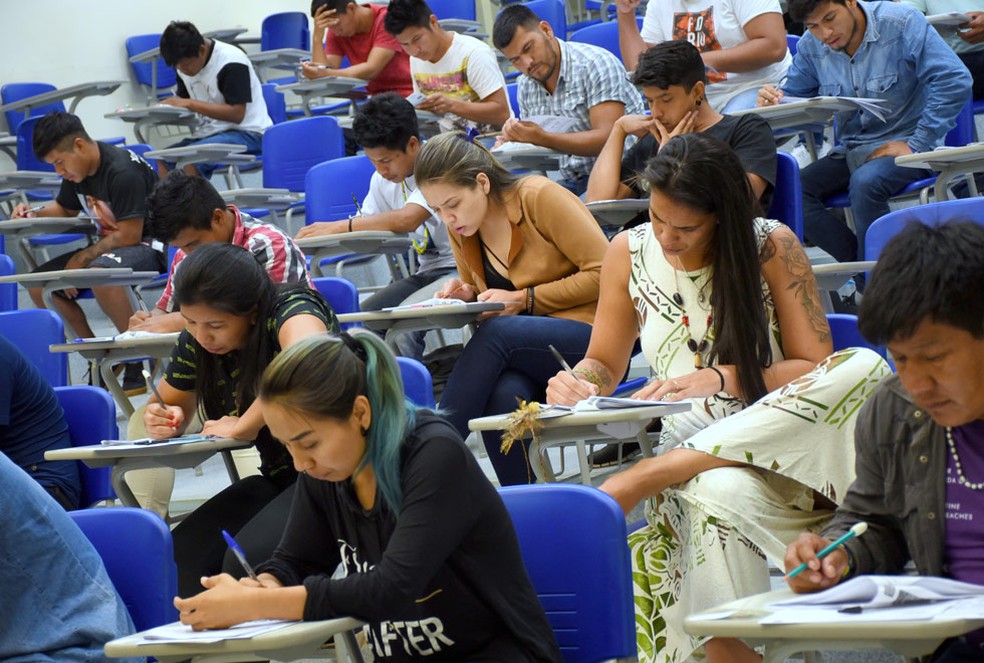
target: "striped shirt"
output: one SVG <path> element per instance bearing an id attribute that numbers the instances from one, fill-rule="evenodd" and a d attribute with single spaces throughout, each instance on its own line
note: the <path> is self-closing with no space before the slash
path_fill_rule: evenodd
<path id="1" fill-rule="evenodd" d="M 645 110 L 642 95 L 631 83 L 623 64 L 611 52 L 593 45 L 558 40 L 561 56 L 560 71 L 554 94 L 548 93 L 542 84 L 527 76 L 521 74 L 518 84 L 518 98 L 521 120 L 541 114 L 575 118 L 577 122 L 569 132 L 591 131 L 590 109 L 609 100 L 624 104 L 624 114 L 643 114 Z M 561 160 L 560 174 L 567 180 L 588 176 L 596 157 L 566 155 Z"/>
<path id="2" fill-rule="evenodd" d="M 251 252 L 255 258 L 265 269 L 275 283 L 291 283 L 305 281 L 313 287 L 304 255 L 290 236 L 277 227 L 254 219 L 234 206 L 228 206 L 235 216 L 235 227 L 231 243 Z M 174 312 L 173 291 L 173 278 L 179 265 L 187 255 L 184 250 L 179 249 L 174 257 L 163 293 L 157 304 L 157 308 L 169 313 Z"/>

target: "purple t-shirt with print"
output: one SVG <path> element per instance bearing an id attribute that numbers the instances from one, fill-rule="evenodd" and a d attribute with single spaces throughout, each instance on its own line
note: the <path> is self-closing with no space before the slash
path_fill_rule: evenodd
<path id="1" fill-rule="evenodd" d="M 950 577 L 961 581 L 984 585 L 984 490 L 973 490 L 959 482 L 953 451 L 949 448 L 946 481 L 945 528 L 944 554 Z M 964 479 L 972 483 L 984 483 L 984 420 L 977 420 L 952 429 L 952 436 Z"/>

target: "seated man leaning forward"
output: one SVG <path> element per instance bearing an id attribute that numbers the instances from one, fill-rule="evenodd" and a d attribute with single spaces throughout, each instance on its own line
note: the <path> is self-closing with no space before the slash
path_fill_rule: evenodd
<path id="1" fill-rule="evenodd" d="M 651 115 L 625 115 L 617 120 L 591 172 L 585 197 L 586 202 L 626 198 L 642 198 L 649 195 L 642 187 L 642 174 L 648 162 L 668 139 L 689 132 L 705 133 L 729 145 L 741 160 L 754 194 L 766 211 L 769 207 L 776 178 L 777 158 L 772 131 L 763 119 L 753 114 L 723 115 L 713 108 L 706 95 L 707 80 L 705 66 L 697 49 L 688 42 L 680 40 L 659 43 L 642 53 L 632 83 L 641 88 L 650 108 Z M 628 135 L 640 136 L 640 140 L 623 154 L 625 140 Z"/>
<path id="2" fill-rule="evenodd" d="M 856 425 L 856 476 L 834 518 L 820 534 L 804 533 L 788 547 L 785 564 L 788 571 L 804 561 L 809 568 L 789 582 L 793 591 L 810 593 L 859 574 L 898 574 L 911 559 L 921 575 L 943 576 L 984 586 L 984 530 L 979 523 L 984 510 L 984 365 L 984 298 L 980 297 L 984 274 L 984 227 L 970 222 L 950 222 L 934 228 L 914 222 L 886 246 L 872 275 L 860 307 L 860 331 L 869 341 L 886 344 L 895 362 L 898 374 L 886 380 L 862 409 Z M 936 663 L 979 661 L 983 658 L 984 629 L 944 642 L 931 658 Z M 859 521 L 868 522 L 867 531 L 818 561 L 816 553 Z"/>
<path id="3" fill-rule="evenodd" d="M 215 143 L 245 145 L 247 154 L 260 154 L 262 150 L 262 133 L 272 125 L 263 95 L 260 81 L 250 61 L 243 51 L 235 46 L 203 36 L 191 22 L 171 22 L 164 31 L 160 40 L 161 56 L 167 65 L 175 68 L 177 75 L 176 94 L 161 103 L 191 110 L 201 116 L 201 124 L 194 129 L 192 136 L 177 143 L 173 147 L 203 143 Z M 185 172 L 210 177 L 216 164 L 202 163 L 184 167 Z M 158 161 L 163 175 L 174 167 L 173 163 Z"/>
<path id="4" fill-rule="evenodd" d="M 548 132 L 534 122 L 510 119 L 503 126 L 503 140 L 526 143 L 555 150 L 565 155 L 560 161 L 561 184 L 579 196 L 585 191 L 588 176 L 616 121 L 625 114 L 641 114 L 644 109 L 641 96 L 631 83 L 622 63 L 607 50 L 593 45 L 563 41 L 556 37 L 549 23 L 543 21 L 525 5 L 515 4 L 502 10 L 494 23 L 493 43 L 521 73 L 518 83 L 518 100 L 521 116 L 528 119 L 537 116 L 559 116 L 573 119 L 576 123 L 565 133 Z"/>
<path id="5" fill-rule="evenodd" d="M 98 227 L 99 240 L 84 248 L 58 256 L 39 266 L 35 271 L 40 272 L 87 268 L 131 268 L 135 271 L 164 272 L 165 264 L 162 252 L 151 245 L 149 232 L 144 220 L 147 196 L 157 180 L 157 175 L 143 159 L 129 150 L 91 140 L 78 117 L 64 112 L 57 112 L 45 116 L 36 124 L 33 137 L 33 150 L 38 158 L 52 165 L 63 180 L 56 198 L 39 209 L 31 210 L 22 204 L 15 207 L 12 217 L 72 217 L 83 211 L 92 216 Z M 96 301 L 120 332 L 125 331 L 133 309 L 125 288 L 117 286 L 92 288 Z M 54 299 L 57 313 L 65 319 L 79 337 L 88 338 L 94 335 L 83 310 L 76 301 L 76 289 L 59 290 Z M 129 392 L 145 388 L 138 364 L 127 364 L 123 387 Z M 42 288 L 28 288 L 32 300 L 38 308 L 43 308 Z"/>
<path id="6" fill-rule="evenodd" d="M 310 280 L 304 255 L 289 236 L 278 227 L 254 219 L 234 206 L 228 205 L 208 180 L 176 171 L 169 174 L 156 185 L 147 200 L 147 213 L 151 234 L 157 239 L 176 249 L 165 288 L 154 309 L 150 312 L 138 311 L 129 320 L 129 330 L 163 333 L 182 331 L 185 327 L 185 320 L 175 308 L 173 300 L 173 280 L 175 272 L 186 256 L 200 246 L 212 242 L 232 243 L 251 252 L 276 283 L 287 283 Z"/>
<path id="7" fill-rule="evenodd" d="M 416 186 L 413 171 L 421 144 L 416 114 L 409 101 L 394 93 L 384 93 L 374 97 L 361 106 L 353 122 L 354 137 L 375 167 L 360 215 L 347 220 L 312 223 L 299 231 L 298 238 L 314 237 L 361 230 L 378 230 L 415 234 L 414 247 L 417 253 L 418 269 L 412 276 L 392 282 L 361 303 L 361 311 L 374 311 L 397 306 L 423 289 L 430 294 L 440 287 L 435 282 L 455 272 L 456 263 L 446 228 L 437 219 Z M 424 351 L 424 331 L 397 333 L 393 341 L 400 355 L 421 359 Z"/>
<path id="8" fill-rule="evenodd" d="M 799 97 L 830 96 L 869 97 L 883 100 L 887 112 L 884 122 L 863 109 L 836 113 L 838 143 L 829 154 L 801 170 L 805 237 L 842 263 L 864 259 L 864 238 L 869 225 L 889 210 L 888 200 L 911 182 L 929 176 L 930 171 L 896 166 L 895 157 L 940 147 L 964 104 L 970 100 L 972 79 L 965 66 L 918 11 L 892 2 L 865 2 L 861 0 L 789 0 L 789 14 L 807 28 L 780 89 L 768 84 L 758 91 L 758 106 L 779 104 L 784 94 Z M 827 198 L 848 191 L 856 232 L 826 208 Z"/>
<path id="9" fill-rule="evenodd" d="M 481 133 L 496 130 L 512 116 L 502 71 L 491 47 L 474 37 L 445 30 L 424 0 L 393 0 L 388 6 L 385 25 L 410 57 L 410 71 L 415 92 L 426 97 L 415 106 L 442 116 L 441 124 L 442 130 L 465 130 L 476 127 Z"/>

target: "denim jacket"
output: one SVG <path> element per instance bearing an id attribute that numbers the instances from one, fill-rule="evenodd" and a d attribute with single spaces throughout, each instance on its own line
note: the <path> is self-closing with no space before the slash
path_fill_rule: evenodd
<path id="1" fill-rule="evenodd" d="M 927 413 L 916 405 L 902 386 L 897 375 L 892 375 L 884 381 L 863 407 L 857 421 L 855 433 L 856 459 L 856 477 L 834 517 L 821 534 L 832 539 L 844 533 L 855 523 L 862 520 L 870 524 L 865 534 L 845 544 L 855 562 L 855 574 L 899 574 L 911 557 L 920 575 L 946 576 L 948 572 L 944 560 L 944 527 L 947 455 L 945 428 L 935 423 Z"/>
<path id="2" fill-rule="evenodd" d="M 922 15 L 913 8 L 892 2 L 867 2 L 859 0 L 858 5 L 867 19 L 864 38 L 853 58 L 832 49 L 809 33 L 804 34 L 781 88 L 789 95 L 801 97 L 824 96 L 870 97 L 885 99 L 887 112 L 885 122 L 864 111 L 844 111 L 834 115 L 841 145 L 835 151 L 861 151 L 861 160 L 885 142 L 905 140 L 914 152 L 928 151 L 940 146 L 964 104 L 971 99 L 972 77 L 965 66 Z"/>

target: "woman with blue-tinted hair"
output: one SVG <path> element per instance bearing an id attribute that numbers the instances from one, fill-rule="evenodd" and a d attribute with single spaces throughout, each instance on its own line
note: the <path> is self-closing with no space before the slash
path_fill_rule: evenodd
<path id="1" fill-rule="evenodd" d="M 561 661 L 561 657 L 550 626 L 525 571 L 516 535 L 504 504 L 453 427 L 432 412 L 416 408 L 406 401 L 396 360 L 376 335 L 365 332 L 308 338 L 287 349 L 265 371 L 259 393 L 264 418 L 274 436 L 287 448 L 300 475 L 285 533 L 272 558 L 257 568 L 258 580 L 221 575 L 202 580 L 206 591 L 192 598 L 174 600 L 182 621 L 196 629 L 219 628 L 258 618 L 317 620 L 349 615 L 368 622 L 368 638 L 377 662 L 425 659 L 429 661 Z M 344 565 L 345 578 L 331 577 L 338 564 Z"/>

